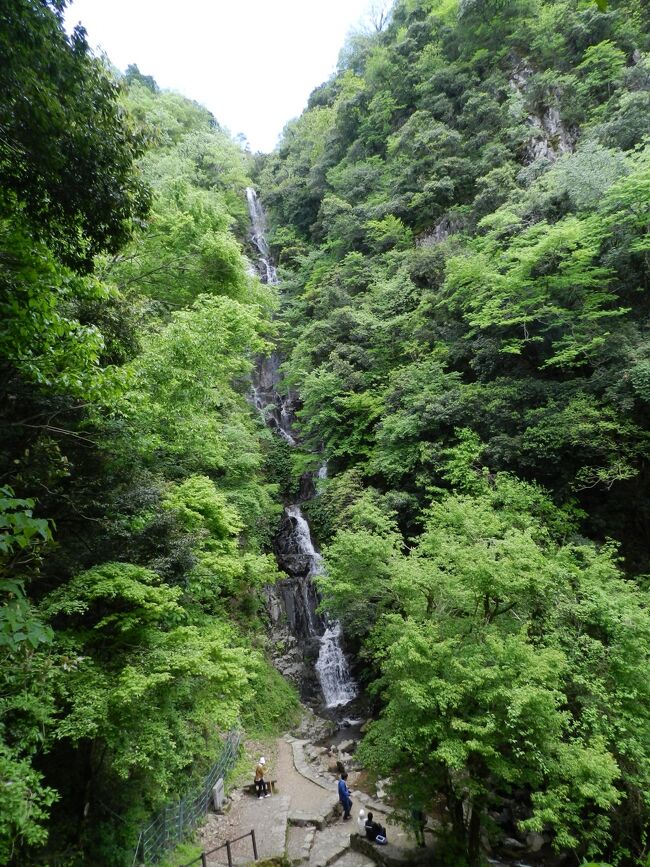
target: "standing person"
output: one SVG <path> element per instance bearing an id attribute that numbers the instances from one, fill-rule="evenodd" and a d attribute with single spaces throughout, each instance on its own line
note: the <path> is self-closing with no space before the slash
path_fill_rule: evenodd
<path id="1" fill-rule="evenodd" d="M 417 845 L 420 847 L 425 847 L 424 829 L 427 821 L 425 814 L 420 808 L 412 808 L 410 812 L 412 825 L 415 834 Z"/>
<path id="2" fill-rule="evenodd" d="M 270 793 L 267 789 L 264 779 L 265 768 L 266 762 L 264 757 L 261 756 L 255 770 L 255 786 L 257 790 L 257 798 L 260 799 L 264 797 L 269 797 Z"/>
<path id="3" fill-rule="evenodd" d="M 350 814 L 352 804 L 352 800 L 350 796 L 350 792 L 346 781 L 348 777 L 348 773 L 344 772 L 339 777 L 338 788 L 339 800 L 343 807 L 343 821 L 351 819 Z"/>
<path id="4" fill-rule="evenodd" d="M 359 811 L 357 822 L 358 824 L 359 834 L 364 834 L 365 830 L 365 826 L 366 816 L 365 811 L 362 807 Z"/>

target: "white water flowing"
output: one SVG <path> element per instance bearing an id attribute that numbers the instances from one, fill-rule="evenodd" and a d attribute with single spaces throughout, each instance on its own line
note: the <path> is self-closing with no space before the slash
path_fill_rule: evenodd
<path id="1" fill-rule="evenodd" d="M 265 424 L 272 426 L 284 440 L 291 446 L 296 446 L 296 441 L 289 431 L 289 426 L 288 421 L 290 417 L 290 412 L 287 408 L 287 402 L 282 400 L 275 392 L 273 396 L 276 398 L 273 402 L 268 400 L 269 396 L 268 393 L 262 391 L 258 385 L 252 385 L 252 401 L 257 410 L 259 411 Z"/>
<path id="2" fill-rule="evenodd" d="M 330 708 L 347 704 L 357 696 L 358 692 L 356 684 L 351 677 L 346 659 L 341 647 L 341 625 L 337 620 L 328 625 L 320 641 L 320 651 L 316 665 L 316 669 L 325 699 L 326 706 Z"/>
<path id="3" fill-rule="evenodd" d="M 313 601 L 310 597 L 308 582 L 315 576 L 323 573 L 322 558 L 313 545 L 309 526 L 298 505 L 294 504 L 285 508 L 287 515 L 293 520 L 294 530 L 292 537 L 294 545 L 299 554 L 304 555 L 310 565 L 305 580 L 301 581 L 301 588 L 307 614 L 310 635 L 315 637 L 319 635 L 322 627 L 318 621 Z"/>
<path id="4" fill-rule="evenodd" d="M 261 276 L 266 283 L 272 285 L 278 285 L 277 271 L 272 261 L 270 249 L 266 240 L 266 225 L 264 212 L 256 193 L 252 188 L 248 186 L 246 193 L 251 220 L 252 228 L 251 238 L 259 253 L 259 260 L 264 270 Z"/>
<path id="5" fill-rule="evenodd" d="M 324 574 L 323 559 L 314 547 L 309 525 L 297 503 L 286 507 L 285 512 L 292 525 L 290 536 L 291 546 L 298 556 L 308 563 L 307 573 L 297 583 L 306 615 L 308 635 L 319 639 L 320 646 L 316 669 L 326 706 L 330 708 L 347 704 L 357 696 L 358 688 L 351 676 L 341 641 L 341 624 L 337 621 L 324 621 L 315 608 L 318 601 L 312 578 Z M 252 400 L 267 425 L 275 429 L 291 447 L 297 444 L 291 429 L 291 400 L 280 396 L 277 390 L 279 379 L 279 359 L 274 354 L 258 363 L 257 382 L 252 389 Z M 259 254 L 257 270 L 263 282 L 275 286 L 279 282 L 266 237 L 265 215 L 255 191 L 248 187 L 246 191 L 252 227 L 251 239 Z M 318 471 L 318 479 L 327 478 L 327 462 Z"/>
<path id="6" fill-rule="evenodd" d="M 324 697 L 326 706 L 330 708 L 347 704 L 357 696 L 358 689 L 350 674 L 349 667 L 341 643 L 341 624 L 337 621 L 327 622 L 324 633 L 319 637 L 320 645 L 319 654 L 316 664 L 316 670 Z M 324 574 L 324 570 L 322 556 L 314 549 L 309 526 L 298 504 L 286 507 L 286 513 L 295 523 L 294 537 L 296 546 L 300 552 L 308 557 L 310 564 L 308 578 Z M 310 614 L 309 624 L 315 637 L 320 631 L 309 607 Z"/>

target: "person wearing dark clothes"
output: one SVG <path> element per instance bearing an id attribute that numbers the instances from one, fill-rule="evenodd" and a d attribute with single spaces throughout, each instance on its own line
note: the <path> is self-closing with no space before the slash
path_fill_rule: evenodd
<path id="1" fill-rule="evenodd" d="M 373 813 L 369 811 L 365 824 L 366 837 L 370 840 L 374 842 L 376 841 L 378 836 L 382 837 L 384 842 L 386 839 L 386 829 L 377 822 L 373 820 Z"/>
<path id="2" fill-rule="evenodd" d="M 352 801 L 350 796 L 350 792 L 346 782 L 348 776 L 345 772 L 340 775 L 338 783 L 338 788 L 339 800 L 343 808 L 343 820 L 350 820 L 350 813 L 352 805 Z"/>
<path id="3" fill-rule="evenodd" d="M 417 845 L 420 847 L 425 847 L 424 830 L 427 821 L 424 813 L 421 809 L 413 808 L 410 812 L 412 826 L 415 834 Z"/>

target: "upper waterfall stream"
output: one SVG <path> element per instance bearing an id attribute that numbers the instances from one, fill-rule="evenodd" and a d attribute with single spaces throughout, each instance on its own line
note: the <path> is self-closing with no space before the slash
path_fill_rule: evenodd
<path id="1" fill-rule="evenodd" d="M 358 695 L 358 688 L 351 675 L 341 642 L 341 624 L 318 613 L 319 598 L 312 578 L 324 573 L 322 557 L 315 549 L 309 525 L 299 506 L 309 495 L 285 508 L 284 529 L 282 539 L 284 563 L 289 564 L 289 573 L 295 580 L 294 598 L 285 603 L 287 618 L 294 634 L 299 637 L 319 640 L 319 652 L 315 667 L 326 708 L 332 708 L 347 704 Z M 252 400 L 267 425 L 277 432 L 289 445 L 296 446 L 296 440 L 291 427 L 293 412 L 291 397 L 282 396 L 278 391 L 280 358 L 274 353 L 258 361 L 252 389 Z M 263 282 L 273 285 L 278 283 L 277 273 L 266 238 L 265 215 L 255 191 L 250 187 L 246 190 L 251 222 L 251 240 L 258 253 L 256 270 Z M 317 475 L 320 479 L 326 477 L 327 469 L 324 463 Z"/>

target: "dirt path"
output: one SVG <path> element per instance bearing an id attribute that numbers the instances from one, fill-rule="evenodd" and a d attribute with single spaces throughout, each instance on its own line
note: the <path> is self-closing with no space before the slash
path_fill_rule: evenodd
<path id="1" fill-rule="evenodd" d="M 298 772 L 295 767 L 293 757 L 293 751 L 290 745 L 284 738 L 280 738 L 278 742 L 277 765 L 278 784 L 281 792 L 290 796 L 291 800 L 292 810 L 315 815 L 327 815 L 336 800 L 332 793 L 327 791 Z"/>

